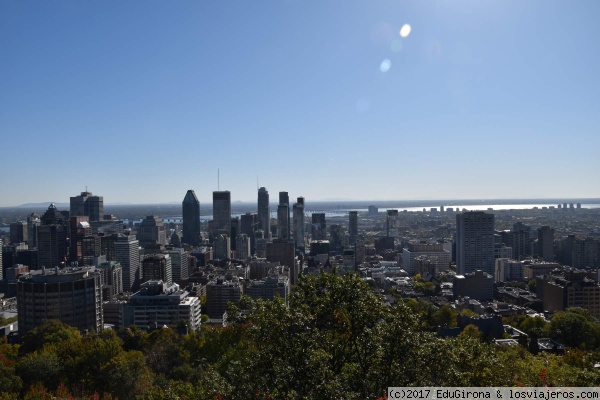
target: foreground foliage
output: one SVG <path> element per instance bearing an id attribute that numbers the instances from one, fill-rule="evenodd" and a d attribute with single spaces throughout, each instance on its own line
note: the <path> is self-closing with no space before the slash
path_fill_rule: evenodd
<path id="1" fill-rule="evenodd" d="M 83 336 L 76 330 L 52 320 L 26 334 L 21 347 L 0 342 L 0 399 L 20 397 L 30 399 L 59 398 L 149 399 L 312 399 L 329 398 L 362 399 L 382 397 L 389 386 L 495 386 L 532 385 L 589 386 L 600 385 L 600 374 L 593 369 L 594 354 L 584 350 L 571 350 L 563 357 L 547 355 L 534 356 L 523 348 L 499 348 L 481 341 L 478 330 L 471 326 L 456 339 L 440 339 L 430 330 L 430 321 L 451 324 L 455 315 L 449 309 L 431 310 L 425 319 L 410 302 L 387 306 L 371 291 L 362 279 L 352 274 L 305 276 L 295 288 L 287 307 L 283 301 L 254 301 L 244 298 L 238 307 L 229 307 L 230 324 L 226 328 L 204 326 L 201 334 L 179 335 L 169 328 L 147 333 L 135 328 Z M 568 322 L 579 323 L 580 331 L 588 326 L 578 313 L 560 317 L 554 327 L 562 334 L 568 334 Z M 532 329 L 543 329 L 536 320 L 525 324 Z"/>

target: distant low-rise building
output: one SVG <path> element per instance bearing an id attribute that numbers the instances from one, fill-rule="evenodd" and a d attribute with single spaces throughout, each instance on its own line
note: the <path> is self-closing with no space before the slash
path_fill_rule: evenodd
<path id="1" fill-rule="evenodd" d="M 199 331 L 201 326 L 201 307 L 199 297 L 191 296 L 189 292 L 180 289 L 179 285 L 173 283 L 169 284 L 160 280 L 153 280 L 142 283 L 139 293 L 135 293 L 123 307 L 123 314 L 124 326 L 135 325 L 143 329 L 150 329 L 176 325 L 181 322 L 186 322 L 193 331 Z"/>
<path id="2" fill-rule="evenodd" d="M 462 275 L 456 275 L 453 280 L 453 294 L 455 299 L 462 297 L 469 297 L 469 298 L 482 301 L 483 300 L 489 301 L 493 300 L 493 285 L 494 279 L 492 275 L 488 274 L 480 270 Z"/>
<path id="3" fill-rule="evenodd" d="M 255 299 L 261 298 L 265 300 L 272 300 L 276 297 L 280 297 L 287 303 L 290 288 L 289 279 L 285 276 L 269 276 L 260 281 L 249 281 L 245 288 L 245 294 Z"/>
<path id="4" fill-rule="evenodd" d="M 210 282 L 206 285 L 207 313 L 211 319 L 218 319 L 222 318 L 227 308 L 229 302 L 236 304 L 241 299 L 242 291 L 242 287 L 238 281 L 226 281 L 222 278 L 217 278 L 219 279 Z"/>

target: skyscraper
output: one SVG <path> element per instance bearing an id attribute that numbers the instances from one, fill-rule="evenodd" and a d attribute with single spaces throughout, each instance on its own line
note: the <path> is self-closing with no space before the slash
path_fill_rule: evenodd
<path id="1" fill-rule="evenodd" d="M 290 211 L 289 196 L 288 192 L 283 191 L 279 192 L 278 219 L 278 234 L 280 238 L 289 239 L 290 223 Z"/>
<path id="2" fill-rule="evenodd" d="M 137 234 L 137 238 L 142 247 L 151 247 L 165 245 L 167 242 L 166 231 L 163 220 L 159 216 L 150 215 L 145 218 L 138 227 Z"/>
<path id="3" fill-rule="evenodd" d="M 213 230 L 212 235 L 214 240 L 219 235 L 224 234 L 231 239 L 231 195 L 229 191 L 213 191 Z"/>
<path id="4" fill-rule="evenodd" d="M 270 221 L 269 198 L 269 194 L 265 187 L 261 187 L 258 192 L 258 217 L 259 229 L 262 229 L 267 236 L 270 231 Z"/>
<path id="5" fill-rule="evenodd" d="M 538 253 L 541 259 L 545 261 L 550 262 L 554 261 L 554 236 L 555 230 L 548 226 L 543 226 L 538 229 Z"/>
<path id="6" fill-rule="evenodd" d="M 67 251 L 67 229 L 65 216 L 62 212 L 58 211 L 55 205 L 52 203 L 42 217 L 42 224 L 38 229 L 38 268 L 44 267 L 51 268 L 59 266 L 66 261 Z"/>
<path id="7" fill-rule="evenodd" d="M 358 234 L 358 212 L 356 211 L 350 211 L 349 214 L 349 245 L 353 246 L 356 242 L 356 241 Z"/>
<path id="8" fill-rule="evenodd" d="M 111 261 L 116 261 L 120 263 L 122 268 L 123 290 L 127 292 L 136 292 L 139 288 L 141 275 L 140 266 L 140 258 L 139 241 L 132 235 L 127 235 L 119 234 L 114 241 L 114 260 L 108 260 Z"/>
<path id="9" fill-rule="evenodd" d="M 277 223 L 278 237 L 284 239 L 289 239 L 289 206 L 285 204 L 279 204 L 277 210 Z"/>
<path id="10" fill-rule="evenodd" d="M 200 242 L 200 204 L 193 190 L 188 190 L 182 203 L 183 233 L 182 243 L 188 244 L 192 246 L 198 246 Z"/>
<path id="11" fill-rule="evenodd" d="M 305 247 L 304 214 L 304 197 L 298 197 L 296 202 L 293 206 L 293 238 L 297 249 L 303 252 Z"/>
<path id="12" fill-rule="evenodd" d="M 325 213 L 313 213 L 311 217 L 312 217 L 312 233 L 311 231 L 312 240 L 326 240 L 327 238 L 326 224 Z"/>
<path id="13" fill-rule="evenodd" d="M 87 191 L 81 192 L 80 196 L 70 197 L 70 216 L 88 216 L 90 221 L 98 221 L 102 220 L 104 215 L 103 200 L 103 196 L 93 196 L 92 193 Z"/>
<path id="14" fill-rule="evenodd" d="M 481 270 L 489 274 L 494 274 L 494 215 L 485 213 L 480 211 L 466 212 L 457 215 L 456 250 L 456 256 L 457 274 L 463 274 L 473 272 L 477 270 Z"/>

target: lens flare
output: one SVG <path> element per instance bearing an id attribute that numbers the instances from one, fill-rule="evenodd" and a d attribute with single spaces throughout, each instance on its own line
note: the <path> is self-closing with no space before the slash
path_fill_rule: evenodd
<path id="1" fill-rule="evenodd" d="M 384 73 L 388 72 L 391 67 L 391 62 L 389 59 L 385 59 L 381 62 L 380 66 L 380 70 L 383 74 Z"/>
<path id="2" fill-rule="evenodd" d="M 404 24 L 401 28 L 399 33 L 402 38 L 405 38 L 409 36 L 411 32 L 411 26 L 408 24 Z"/>

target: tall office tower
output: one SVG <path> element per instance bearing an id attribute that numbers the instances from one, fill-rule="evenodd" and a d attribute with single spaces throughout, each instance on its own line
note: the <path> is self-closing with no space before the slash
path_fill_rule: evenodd
<path id="1" fill-rule="evenodd" d="M 280 238 L 290 239 L 290 207 L 289 196 L 288 192 L 279 192 L 278 218 L 278 233 Z M 285 206 L 285 209 L 281 208 L 281 211 L 279 206 Z"/>
<path id="2" fill-rule="evenodd" d="M 224 234 L 219 234 L 216 238 L 214 242 L 214 258 L 219 260 L 228 259 L 230 258 L 231 251 L 230 240 L 228 236 Z"/>
<path id="3" fill-rule="evenodd" d="M 84 265 L 83 258 L 83 239 L 87 236 L 91 236 L 92 232 L 89 222 L 89 217 L 85 216 L 74 216 L 70 218 L 69 253 L 69 262 L 77 262 L 81 265 Z"/>
<path id="4" fill-rule="evenodd" d="M 555 230 L 547 226 L 543 226 L 538 229 L 538 253 L 541 259 L 545 261 L 550 262 L 554 261 L 554 238 Z"/>
<path id="5" fill-rule="evenodd" d="M 79 196 L 71 197 L 70 200 L 70 216 L 88 216 L 91 221 L 98 221 L 102 220 L 104 215 L 103 200 L 103 196 L 93 196 L 91 192 L 84 191 Z"/>
<path id="6" fill-rule="evenodd" d="M 522 230 L 515 230 L 511 231 L 503 231 L 501 234 L 502 242 L 507 246 L 512 248 L 512 257 L 515 259 L 521 260 L 531 255 L 530 247 L 531 247 L 529 232 Z"/>
<path id="7" fill-rule="evenodd" d="M 167 244 L 166 243 L 166 232 L 163 220 L 157 216 L 151 215 L 143 219 L 137 230 L 137 238 L 142 247 L 153 247 Z"/>
<path id="8" fill-rule="evenodd" d="M 325 213 L 313 213 L 311 217 L 312 217 L 312 233 L 311 231 L 312 240 L 326 240 L 327 238 L 326 224 Z"/>
<path id="9" fill-rule="evenodd" d="M 153 280 L 161 280 L 167 283 L 173 283 L 172 274 L 172 265 L 170 256 L 167 254 L 152 254 L 144 257 L 141 263 L 142 277 L 142 283 Z"/>
<path id="10" fill-rule="evenodd" d="M 31 272 L 19 278 L 17 282 L 17 304 L 19 331 L 19 336 L 22 337 L 28 332 L 46 320 L 55 319 L 84 331 L 100 332 L 103 327 L 101 276 L 92 266 L 74 269 L 60 269 L 49 268 Z"/>
<path id="11" fill-rule="evenodd" d="M 3 263 L 2 259 L 3 247 L 2 241 L 0 238 L 0 279 L 4 279 L 4 274 L 5 276 L 3 269 Z"/>
<path id="12" fill-rule="evenodd" d="M 293 237 L 295 244 L 297 250 L 304 252 L 305 246 L 305 236 L 304 205 L 304 197 L 298 197 L 296 202 L 293 206 Z"/>
<path id="13" fill-rule="evenodd" d="M 67 229 L 65 225 L 66 218 L 64 214 L 56 209 L 55 205 L 51 204 L 41 219 L 43 224 L 38 228 L 38 268 L 44 267 L 51 268 L 59 266 L 66 261 L 67 253 Z"/>
<path id="14" fill-rule="evenodd" d="M 277 210 L 277 225 L 278 237 L 282 239 L 289 239 L 289 234 L 290 230 L 289 225 L 289 206 L 284 204 L 279 204 Z"/>
<path id="15" fill-rule="evenodd" d="M 255 238 L 255 232 L 258 228 L 257 227 L 258 221 L 257 214 L 246 213 L 241 216 L 240 232 L 248 236 L 250 241 L 250 255 L 254 254 L 256 236 Z"/>
<path id="16" fill-rule="evenodd" d="M 68 217 L 70 212 L 59 211 L 56 206 L 52 203 L 45 212 L 40 219 L 42 225 L 49 225 L 58 224 L 62 225 L 67 226 Z"/>
<path id="17" fill-rule="evenodd" d="M 275 239 L 271 242 L 266 244 L 266 259 L 270 262 L 278 262 L 289 269 L 290 284 L 296 284 L 297 274 L 297 270 L 295 256 L 295 246 L 293 241 L 282 239 Z"/>
<path id="18" fill-rule="evenodd" d="M 27 241 L 30 248 L 37 248 L 37 231 L 40 224 L 40 218 L 38 214 L 32 213 L 27 217 L 28 233 L 28 239 Z"/>
<path id="19" fill-rule="evenodd" d="M 237 249 L 236 246 L 236 242 L 235 238 L 241 233 L 240 217 L 233 217 L 235 218 L 231 218 L 231 235 L 230 240 L 231 250 L 234 251 Z"/>
<path id="20" fill-rule="evenodd" d="M 261 187 L 258 192 L 258 217 L 259 229 L 262 229 L 268 237 L 268 232 L 270 232 L 270 219 L 269 198 L 269 194 L 265 187 Z"/>
<path id="21" fill-rule="evenodd" d="M 391 210 L 387 210 L 387 236 L 390 237 L 398 237 L 398 210 L 396 209 L 389 209 Z"/>
<path id="22" fill-rule="evenodd" d="M 480 270 L 492 275 L 494 274 L 494 215 L 479 211 L 465 212 L 457 215 L 456 250 L 456 257 L 457 273 L 462 274 L 474 272 Z"/>
<path id="23" fill-rule="evenodd" d="M 329 229 L 330 231 L 330 248 L 333 252 L 342 254 L 345 240 L 345 236 L 341 224 L 332 224 Z"/>
<path id="24" fill-rule="evenodd" d="M 183 233 L 182 243 L 191 245 L 192 246 L 199 246 L 200 242 L 200 204 L 193 190 L 188 190 L 182 203 Z"/>
<path id="25" fill-rule="evenodd" d="M 110 259 L 107 261 L 116 261 L 120 263 L 122 268 L 123 284 L 123 290 L 126 292 L 135 292 L 139 289 L 141 277 L 140 264 L 140 255 L 139 242 L 134 235 L 127 235 L 119 234 L 114 241 L 114 252 L 115 256 L 114 260 Z"/>
<path id="26" fill-rule="evenodd" d="M 231 238 L 231 195 L 229 191 L 213 191 L 213 230 L 212 235 L 214 239 L 219 235 L 224 234 Z"/>
<path id="27" fill-rule="evenodd" d="M 172 276 L 173 282 L 183 285 L 188 280 L 189 276 L 189 254 L 184 249 L 180 248 L 176 248 L 166 251 L 171 260 Z"/>
<path id="28" fill-rule="evenodd" d="M 10 244 L 17 244 L 28 241 L 28 229 L 27 231 L 28 226 L 26 221 L 17 221 L 19 222 L 14 222 L 10 224 Z"/>
<path id="29" fill-rule="evenodd" d="M 247 234 L 239 234 L 236 238 L 236 258 L 240 260 L 245 260 L 251 257 L 250 237 Z"/>
<path id="30" fill-rule="evenodd" d="M 358 212 L 356 211 L 350 211 L 349 214 L 349 245 L 352 246 L 355 244 L 358 236 Z"/>

